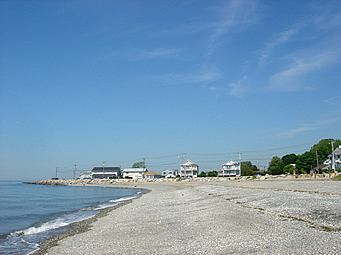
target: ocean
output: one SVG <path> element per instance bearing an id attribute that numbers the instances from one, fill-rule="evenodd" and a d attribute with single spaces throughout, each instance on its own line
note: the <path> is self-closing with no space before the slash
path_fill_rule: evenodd
<path id="1" fill-rule="evenodd" d="M 134 198 L 145 191 L 137 189 L 123 189 L 112 187 L 85 187 L 57 186 L 26 184 L 19 182 L 0 181 L 0 254 L 29 254 L 38 249 L 38 243 L 62 232 L 73 223 L 93 217 L 102 209 L 113 206 Z"/>

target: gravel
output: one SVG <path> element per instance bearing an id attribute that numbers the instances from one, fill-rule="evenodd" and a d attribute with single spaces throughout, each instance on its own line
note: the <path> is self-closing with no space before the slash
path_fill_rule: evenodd
<path id="1" fill-rule="evenodd" d="M 47 249 L 47 254 L 206 254 L 341 254 L 341 182 L 321 181 L 248 181 L 242 182 L 232 181 L 204 183 L 191 182 L 187 183 L 146 183 L 120 184 L 125 187 L 145 188 L 152 191 L 125 205 L 108 212 L 107 215 L 91 223 L 91 230 L 61 239 L 58 244 Z"/>

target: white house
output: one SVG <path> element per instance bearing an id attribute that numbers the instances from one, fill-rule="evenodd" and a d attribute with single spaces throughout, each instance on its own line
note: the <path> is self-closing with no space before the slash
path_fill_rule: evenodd
<path id="1" fill-rule="evenodd" d="M 91 171 L 91 178 L 94 179 L 108 179 L 119 178 L 121 174 L 121 167 L 94 167 Z"/>
<path id="2" fill-rule="evenodd" d="M 333 155 L 334 153 L 335 170 L 337 170 L 341 169 L 341 145 L 338 145 L 340 146 L 336 148 L 333 153 L 329 155 L 327 160 L 323 163 L 329 166 L 328 167 L 331 171 L 333 168 Z"/>
<path id="3" fill-rule="evenodd" d="M 163 170 L 161 174 L 163 176 L 161 177 L 168 178 L 175 178 L 178 174 L 178 170 L 170 169 L 167 169 Z"/>
<path id="4" fill-rule="evenodd" d="M 225 177 L 236 177 L 241 175 L 241 171 L 239 163 L 235 162 L 232 160 L 231 160 L 226 163 L 222 165 L 221 171 L 219 171 L 218 176 Z"/>
<path id="5" fill-rule="evenodd" d="M 183 177 L 191 178 L 196 177 L 198 176 L 199 168 L 199 166 L 193 162 L 189 160 L 188 160 L 180 166 L 180 176 Z"/>
<path id="6" fill-rule="evenodd" d="M 149 171 L 144 167 L 142 168 L 127 168 L 123 169 L 122 174 L 123 178 L 136 179 L 142 179 L 144 174 Z"/>

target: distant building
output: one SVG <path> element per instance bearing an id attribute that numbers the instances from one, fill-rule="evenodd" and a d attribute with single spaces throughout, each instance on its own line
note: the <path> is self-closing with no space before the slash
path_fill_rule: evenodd
<path id="1" fill-rule="evenodd" d="M 91 171 L 84 171 L 86 172 L 81 172 L 80 175 L 80 177 L 78 178 L 83 179 L 91 179 Z"/>
<path id="2" fill-rule="evenodd" d="M 167 178 L 175 178 L 178 174 L 179 171 L 178 170 L 170 169 L 166 169 L 162 171 L 162 174 L 161 172 L 162 177 Z"/>
<path id="3" fill-rule="evenodd" d="M 123 177 L 123 178 L 136 179 L 142 179 L 144 174 L 149 171 L 144 167 L 142 168 L 127 168 L 123 169 L 122 173 Z"/>
<path id="4" fill-rule="evenodd" d="M 120 177 L 121 173 L 121 167 L 94 167 L 91 171 L 91 178 L 94 179 L 115 179 Z"/>
<path id="5" fill-rule="evenodd" d="M 218 174 L 218 176 L 225 177 L 237 177 L 241 175 L 241 173 L 240 166 L 238 162 L 235 162 L 231 160 L 224 164 L 223 164 L 221 169 Z"/>
<path id="6" fill-rule="evenodd" d="M 148 179 L 152 179 L 161 178 L 161 175 L 158 173 L 151 171 L 144 173 L 144 178 Z"/>
<path id="7" fill-rule="evenodd" d="M 323 163 L 326 165 L 327 165 L 329 170 L 332 170 L 333 168 L 333 155 L 334 153 L 335 169 L 336 170 L 340 170 L 341 168 L 341 145 L 338 145 L 340 146 L 336 148 L 333 153 L 328 156 L 328 159 Z"/>
<path id="8" fill-rule="evenodd" d="M 188 160 L 180 166 L 180 176 L 184 178 L 190 178 L 197 177 L 198 175 L 199 170 L 199 166 L 193 162 L 189 160 Z"/>

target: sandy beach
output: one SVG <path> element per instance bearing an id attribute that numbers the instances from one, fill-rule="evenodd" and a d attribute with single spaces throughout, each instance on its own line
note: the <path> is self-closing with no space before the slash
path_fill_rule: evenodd
<path id="1" fill-rule="evenodd" d="M 112 184 L 111 186 L 143 188 L 151 191 L 128 203 L 112 210 L 105 217 L 100 217 L 90 225 L 90 230 L 64 238 L 58 241 L 58 245 L 48 248 L 46 253 L 50 255 L 57 254 L 341 254 L 341 182 L 331 181 L 299 180 L 271 180 L 267 181 L 241 181 L 199 182 L 145 183 L 144 182 Z"/>

